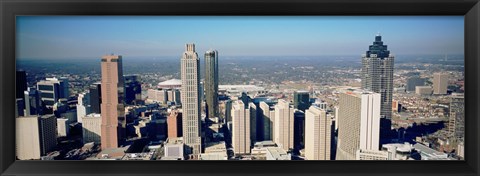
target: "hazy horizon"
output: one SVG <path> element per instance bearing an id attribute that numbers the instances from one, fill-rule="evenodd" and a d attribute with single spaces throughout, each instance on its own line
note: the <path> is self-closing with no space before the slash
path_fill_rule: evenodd
<path id="1" fill-rule="evenodd" d="M 333 56 L 343 55 L 361 56 L 373 42 L 376 34 L 380 33 L 384 42 L 393 55 L 456 55 L 464 53 L 464 16 L 352 16 L 348 17 L 338 16 L 307 16 L 303 17 L 293 16 L 285 17 L 261 16 L 257 17 L 209 16 L 174 16 L 140 17 L 128 16 L 124 17 L 106 16 L 22 16 L 17 18 L 17 41 L 16 45 L 17 58 L 73 58 L 77 57 L 86 58 L 93 57 L 98 58 L 103 55 L 113 53 L 126 56 L 141 57 L 148 57 L 179 56 L 183 53 L 185 43 L 195 43 L 197 52 L 201 57 L 207 49 L 217 49 L 222 56 Z"/>

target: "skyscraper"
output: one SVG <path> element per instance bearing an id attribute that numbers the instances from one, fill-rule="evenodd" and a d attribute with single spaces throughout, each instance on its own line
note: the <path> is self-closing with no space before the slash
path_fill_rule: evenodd
<path id="1" fill-rule="evenodd" d="M 102 101 L 101 100 L 102 97 L 101 92 L 101 83 L 94 83 L 89 87 L 90 97 L 91 112 L 94 113 L 100 114 L 101 113 L 101 109 L 100 105 Z"/>
<path id="2" fill-rule="evenodd" d="M 369 46 L 369 50 L 362 57 L 362 75 L 361 85 L 362 89 L 371 91 L 377 93 L 381 94 L 381 114 L 380 114 L 382 118 L 381 123 L 381 135 L 386 138 L 391 128 L 392 104 L 394 62 L 394 57 L 387 48 L 387 45 L 384 45 L 382 40 L 380 34 L 375 35 L 375 40 L 372 45 Z"/>
<path id="3" fill-rule="evenodd" d="M 205 87 L 206 107 L 207 117 L 210 118 L 219 117 L 219 113 L 218 92 L 218 52 L 215 50 L 208 50 L 205 54 Z"/>
<path id="4" fill-rule="evenodd" d="M 51 115 L 37 116 L 39 115 L 20 117 L 16 118 L 16 155 L 19 159 L 23 160 L 34 159 L 40 159 L 40 156 L 45 156 L 49 152 L 53 150 L 57 144 L 57 121 L 55 115 L 49 114 Z"/>
<path id="5" fill-rule="evenodd" d="M 68 91 L 68 88 L 66 88 L 67 84 L 66 85 L 65 80 L 54 78 L 46 78 L 46 80 L 43 80 L 37 83 L 37 89 L 40 93 L 41 99 L 46 106 L 46 107 L 51 108 L 52 108 L 54 104 L 58 101 L 58 99 L 64 98 L 68 98 L 64 96 L 69 94 L 68 93 L 64 91 Z"/>
<path id="6" fill-rule="evenodd" d="M 195 51 L 195 44 L 186 44 L 186 49 L 182 56 L 181 61 L 181 78 L 182 82 L 181 93 L 182 110 L 183 114 L 182 118 L 183 128 L 183 134 L 184 142 L 186 146 L 187 154 L 197 155 L 201 153 L 201 119 L 200 115 L 201 110 L 200 93 L 200 83 L 199 60 L 198 55 Z"/>
<path id="7" fill-rule="evenodd" d="M 126 129 L 125 108 L 124 84 L 123 75 L 122 56 L 118 55 L 107 55 L 102 57 L 101 62 L 101 71 L 102 76 L 101 83 L 102 87 L 101 92 L 102 97 L 101 110 L 101 145 L 102 149 L 113 148 L 117 148 L 121 143 L 125 137 Z"/>
<path id="8" fill-rule="evenodd" d="M 448 80 L 448 76 L 450 76 L 446 73 L 434 73 L 433 84 L 433 94 L 436 95 L 440 95 L 447 94 Z"/>
<path id="9" fill-rule="evenodd" d="M 338 140 L 336 160 L 355 160 L 357 149 L 368 150 L 379 150 L 380 144 L 379 142 L 380 138 L 380 128 L 381 94 L 358 89 L 345 89 L 340 95 L 338 125 Z"/>
<path id="10" fill-rule="evenodd" d="M 298 109 L 302 111 L 304 111 L 309 108 L 310 104 L 309 97 L 309 92 L 307 91 L 295 91 L 294 94 L 294 108 Z"/>
<path id="11" fill-rule="evenodd" d="M 311 106 L 307 111 L 306 109 L 305 118 L 305 156 L 307 160 L 330 160 L 331 142 L 331 118 L 327 116 L 326 111 L 315 106 Z"/>
<path id="12" fill-rule="evenodd" d="M 232 127 L 233 125 L 232 134 L 232 145 L 234 149 L 234 154 L 245 154 L 250 153 L 251 137 L 251 133 L 250 109 L 249 105 L 245 106 L 244 101 L 238 100 L 233 102 L 231 113 L 232 119 Z"/>
<path id="13" fill-rule="evenodd" d="M 285 150 L 293 149 L 294 121 L 294 110 L 293 106 L 290 105 L 290 103 L 282 99 L 280 100 L 279 100 L 277 105 L 275 105 L 275 109 L 274 132 L 274 142 L 280 147 Z"/>

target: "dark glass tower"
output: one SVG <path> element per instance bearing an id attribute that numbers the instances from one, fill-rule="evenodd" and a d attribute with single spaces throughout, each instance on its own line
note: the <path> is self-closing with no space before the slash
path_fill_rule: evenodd
<path id="1" fill-rule="evenodd" d="M 307 91 L 295 91 L 294 94 L 294 108 L 298 109 L 305 112 L 305 110 L 309 108 L 310 106 L 309 96 L 309 92 Z"/>
<path id="2" fill-rule="evenodd" d="M 218 102 L 218 52 L 215 50 L 210 50 L 205 53 L 205 91 L 206 105 L 206 109 L 207 117 L 210 118 L 218 117 L 219 115 Z"/>
<path id="3" fill-rule="evenodd" d="M 101 106 L 100 106 L 102 102 L 101 87 L 101 83 L 94 83 L 96 84 L 92 84 L 89 89 L 90 93 L 90 94 L 91 112 L 100 114 L 101 112 Z"/>
<path id="4" fill-rule="evenodd" d="M 124 76 L 125 84 L 125 100 L 126 104 L 131 105 L 135 104 L 136 100 L 140 100 L 141 98 L 141 84 L 138 80 L 138 76 L 136 75 L 127 75 L 129 76 Z"/>

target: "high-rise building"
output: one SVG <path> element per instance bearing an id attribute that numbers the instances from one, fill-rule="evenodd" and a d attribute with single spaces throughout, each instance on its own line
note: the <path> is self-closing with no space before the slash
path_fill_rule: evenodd
<path id="1" fill-rule="evenodd" d="M 41 101 L 45 104 L 47 108 L 52 108 L 54 104 L 58 101 L 58 99 L 64 98 L 68 98 L 64 96 L 69 94 L 68 93 L 64 91 L 68 91 L 68 87 L 64 87 L 68 85 L 66 83 L 65 85 L 65 80 L 54 78 L 46 78 L 46 80 L 43 80 L 37 83 L 37 89 L 40 93 Z"/>
<path id="2" fill-rule="evenodd" d="M 101 92 L 101 83 L 94 83 L 89 87 L 90 99 L 91 113 L 95 113 L 100 114 L 101 112 L 101 106 L 100 106 L 102 101 L 101 100 L 102 97 Z"/>
<path id="3" fill-rule="evenodd" d="M 305 116 L 305 156 L 307 160 L 330 160 L 331 148 L 331 118 L 327 116 L 326 111 L 317 107 L 312 106 L 306 111 Z"/>
<path id="4" fill-rule="evenodd" d="M 99 144 L 101 141 L 101 127 L 102 121 L 101 114 L 96 113 L 92 113 L 82 117 L 83 121 L 82 123 L 83 141 L 85 143 L 93 142 Z"/>
<path id="5" fill-rule="evenodd" d="M 219 113 L 218 92 L 218 57 L 218 52 L 215 50 L 208 50 L 205 54 L 205 89 L 206 107 L 207 117 L 210 118 L 219 117 Z"/>
<path id="6" fill-rule="evenodd" d="M 250 113 L 250 140 L 251 140 L 250 144 L 254 144 L 257 140 L 258 142 L 257 135 L 257 121 L 258 123 L 257 117 L 258 109 L 257 107 L 252 101 L 248 102 L 248 106 Z"/>
<path id="7" fill-rule="evenodd" d="M 181 61 L 181 81 L 182 79 L 181 94 L 182 109 L 183 137 L 184 143 L 186 147 L 187 152 L 185 153 L 190 154 L 197 155 L 201 153 L 201 118 L 200 81 L 200 68 L 198 55 L 195 51 L 195 44 L 186 44 L 186 49 L 182 56 Z"/>
<path id="8" fill-rule="evenodd" d="M 287 151 L 290 149 L 293 149 L 294 129 L 294 110 L 293 106 L 290 105 L 290 103 L 282 99 L 280 100 L 279 100 L 277 105 L 275 105 L 275 109 L 274 132 L 274 141 L 278 146 Z"/>
<path id="9" fill-rule="evenodd" d="M 88 114 L 92 113 L 91 112 L 90 97 L 91 97 L 89 92 L 83 92 L 85 93 L 80 93 L 78 96 L 78 100 L 76 105 L 77 117 L 77 121 L 80 123 L 82 123 L 82 118 Z"/>
<path id="10" fill-rule="evenodd" d="M 182 131 L 183 133 L 182 126 L 182 112 L 181 112 L 178 110 L 172 110 L 167 118 L 167 124 L 168 132 L 167 134 L 168 138 L 176 138 L 181 137 L 183 136 Z"/>
<path id="11" fill-rule="evenodd" d="M 118 148 L 119 144 L 121 144 L 126 135 L 126 128 L 125 105 L 124 84 L 123 73 L 122 56 L 118 55 L 106 55 L 102 57 L 101 62 L 102 77 L 101 82 L 102 87 L 101 90 L 102 99 L 101 108 L 101 145 L 102 149 L 114 148 Z"/>
<path id="12" fill-rule="evenodd" d="M 24 91 L 26 91 L 28 86 L 27 85 L 26 72 L 23 70 L 17 70 L 16 73 L 16 98 L 24 98 Z"/>
<path id="13" fill-rule="evenodd" d="M 232 130 L 232 145 L 234 149 L 234 153 L 237 154 L 245 154 L 250 153 L 251 139 L 251 131 L 250 110 L 249 105 L 245 106 L 244 102 L 240 100 L 237 100 L 233 102 L 233 103 L 231 112 L 233 129 Z"/>
<path id="14" fill-rule="evenodd" d="M 125 77 L 124 75 L 125 85 L 125 100 L 126 104 L 131 105 L 136 104 L 137 101 L 142 99 L 141 96 L 141 84 L 138 79 L 138 76 L 136 75 L 126 75 Z"/>
<path id="15" fill-rule="evenodd" d="M 449 75 L 446 73 L 442 73 L 438 72 L 440 73 L 434 73 L 433 84 L 433 94 L 436 95 L 440 95 L 447 94 L 448 83 Z"/>
<path id="16" fill-rule="evenodd" d="M 51 115 L 37 116 L 23 116 L 16 118 L 16 153 L 17 157 L 21 160 L 38 159 L 42 156 L 44 156 L 49 152 L 53 151 L 57 144 L 57 121 L 55 115 L 49 114 Z"/>
<path id="17" fill-rule="evenodd" d="M 338 125 L 338 138 L 336 160 L 355 160 L 357 149 L 368 150 L 378 150 L 380 146 L 380 120 L 381 94 L 359 89 L 345 89 L 340 95 Z"/>
<path id="18" fill-rule="evenodd" d="M 41 102 L 40 93 L 36 89 L 32 88 L 28 88 L 27 91 L 24 91 L 25 101 L 25 116 L 36 115 L 43 115 L 43 110 Z"/>
<path id="19" fill-rule="evenodd" d="M 259 103 L 259 107 L 261 117 L 259 118 L 263 118 L 263 140 L 272 140 L 273 124 L 274 116 L 271 116 L 271 112 L 273 112 L 270 107 L 266 102 L 263 101 Z"/>
<path id="20" fill-rule="evenodd" d="M 465 124 L 464 103 L 464 98 L 463 94 L 459 94 L 461 95 L 455 95 L 451 97 L 450 106 L 450 110 L 448 128 L 450 134 L 458 139 L 462 139 L 464 138 L 465 130 Z"/>
<path id="21" fill-rule="evenodd" d="M 300 150 L 304 148 L 305 140 L 305 112 L 297 109 L 295 109 L 294 116 L 294 148 L 298 150 Z"/>
<path id="22" fill-rule="evenodd" d="M 421 78 L 418 76 L 415 76 L 411 77 L 407 80 L 407 84 L 406 91 L 411 92 L 415 92 L 416 88 L 416 86 L 424 86 L 426 81 L 426 78 Z"/>
<path id="23" fill-rule="evenodd" d="M 295 91 L 294 94 L 294 108 L 298 109 L 302 111 L 304 111 L 309 108 L 310 104 L 309 93 L 308 91 Z"/>
<path id="24" fill-rule="evenodd" d="M 377 93 L 381 94 L 381 116 L 389 121 L 391 119 L 392 113 L 391 109 L 392 105 L 393 80 L 394 64 L 394 57 L 387 48 L 387 45 L 384 45 L 382 40 L 380 34 L 375 35 L 375 40 L 372 45 L 369 46 L 369 50 L 362 57 L 362 89 L 368 90 Z M 390 130 L 390 123 L 386 123 L 382 128 L 385 130 Z"/>

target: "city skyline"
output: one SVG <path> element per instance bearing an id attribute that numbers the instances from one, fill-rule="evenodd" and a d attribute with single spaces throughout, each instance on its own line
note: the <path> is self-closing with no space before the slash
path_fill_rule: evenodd
<path id="1" fill-rule="evenodd" d="M 345 17 L 333 16 L 329 17 L 321 16 L 293 17 L 125 17 L 35 17 L 25 16 L 17 18 L 17 57 L 21 59 L 26 58 L 53 58 L 90 57 L 112 53 L 120 54 L 124 56 L 178 56 L 182 51 L 176 46 L 191 42 L 199 44 L 198 50 L 203 52 L 213 48 L 222 51 L 222 56 L 253 55 L 264 56 L 281 55 L 285 56 L 300 55 L 312 56 L 317 55 L 361 55 L 367 48 L 368 42 L 376 33 L 381 33 L 391 46 L 395 46 L 392 54 L 463 54 L 464 27 L 462 16 L 387 17 Z M 184 23 L 199 27 L 194 29 L 185 28 Z M 205 25 L 216 27 L 204 29 L 200 27 Z M 108 30 L 113 26 L 115 30 Z"/>

